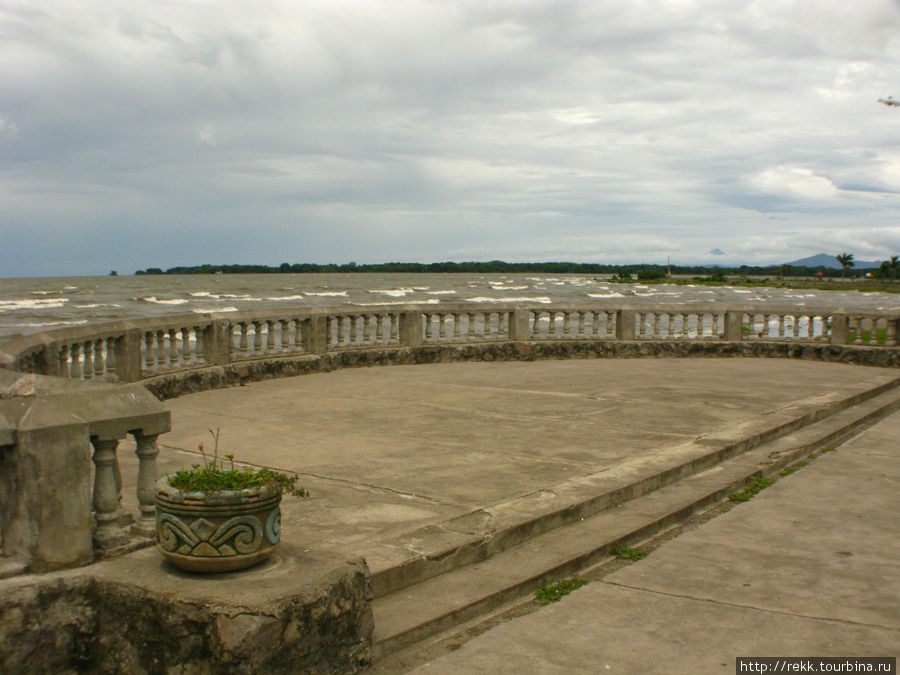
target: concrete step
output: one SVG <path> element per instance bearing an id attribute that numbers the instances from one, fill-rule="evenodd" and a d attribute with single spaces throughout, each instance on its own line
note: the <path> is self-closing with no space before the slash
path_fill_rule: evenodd
<path id="1" fill-rule="evenodd" d="M 681 444 L 661 448 L 653 453 L 643 453 L 613 466 L 599 467 L 597 471 L 541 490 L 473 511 L 444 522 L 429 525 L 397 537 L 368 545 L 362 553 L 371 568 L 374 596 L 382 597 L 424 580 L 485 559 L 515 545 L 558 527 L 575 522 L 714 466 L 723 461 L 892 391 L 900 391 L 900 378 L 893 378 L 864 392 L 844 397 L 830 396 L 822 400 L 807 401 L 764 415 L 733 428 L 701 436 Z"/>
<path id="2" fill-rule="evenodd" d="M 839 407 L 818 419 L 732 455 L 723 457 L 720 461 L 641 493 L 639 497 L 616 503 L 609 508 L 545 530 L 507 546 L 483 547 L 486 554 L 478 561 L 453 567 L 439 576 L 426 577 L 413 584 L 375 599 L 375 654 L 381 657 L 488 613 L 531 593 L 549 578 L 556 580 L 576 573 L 605 560 L 616 546 L 630 546 L 678 523 L 743 486 L 754 475 L 771 475 L 819 449 L 835 446 L 900 407 L 900 389 L 896 386 L 881 390 L 850 405 Z"/>

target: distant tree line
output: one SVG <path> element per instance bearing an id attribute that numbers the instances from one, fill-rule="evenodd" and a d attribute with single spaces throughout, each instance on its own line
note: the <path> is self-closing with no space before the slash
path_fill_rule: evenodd
<path id="1" fill-rule="evenodd" d="M 329 273 L 530 273 L 557 274 L 613 274 L 623 278 L 636 275 L 643 280 L 666 278 L 669 269 L 673 275 L 708 275 L 714 277 L 735 276 L 806 277 L 837 277 L 847 272 L 848 266 L 841 269 L 784 265 L 727 267 L 723 266 L 693 266 L 638 264 L 613 265 L 593 263 L 555 262 L 532 262 L 514 263 L 495 260 L 486 262 L 438 262 L 434 263 L 394 262 L 367 264 L 351 262 L 345 264 L 283 263 L 277 266 L 238 264 L 217 265 L 211 264 L 172 267 L 165 270 L 155 267 L 135 271 L 136 275 L 171 274 L 216 274 Z M 885 264 L 885 273 L 890 268 Z"/>

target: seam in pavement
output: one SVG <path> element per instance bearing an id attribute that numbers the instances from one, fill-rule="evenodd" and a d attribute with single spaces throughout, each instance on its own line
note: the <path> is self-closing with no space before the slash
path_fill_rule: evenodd
<path id="1" fill-rule="evenodd" d="M 452 506 L 455 504 L 440 501 L 433 498 L 422 495 L 411 493 L 371 484 L 358 482 L 347 479 L 308 472 L 300 472 L 267 465 L 261 465 L 243 461 L 235 462 L 242 465 L 257 467 L 263 467 L 295 474 L 299 476 L 307 476 L 321 480 L 345 484 L 354 487 L 362 487 L 374 490 L 422 500 L 436 505 L 445 506 Z M 201 457 L 201 452 L 178 447 L 159 444 L 160 448 L 184 453 Z"/>
<path id="2" fill-rule="evenodd" d="M 690 595 L 657 590 L 648 589 L 614 581 L 609 581 L 604 579 L 602 583 L 618 587 L 651 594 L 686 599 L 729 607 L 745 609 L 794 617 L 858 626 L 863 626 L 890 630 L 900 633 L 900 627 L 869 623 L 836 618 L 804 614 L 731 602 L 727 602 L 708 598 L 703 598 Z"/>

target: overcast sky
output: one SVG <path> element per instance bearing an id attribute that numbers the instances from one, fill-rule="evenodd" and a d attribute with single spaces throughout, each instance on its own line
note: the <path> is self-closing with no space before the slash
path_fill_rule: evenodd
<path id="1" fill-rule="evenodd" d="M 773 264 L 817 253 L 851 251 L 859 261 L 900 253 L 900 108 L 878 104 L 878 97 L 900 96 L 900 3 L 889 0 L 508 1 L 405 1 L 135 0 L 131 2 L 0 0 L 0 276 L 130 273 L 144 267 L 210 263 L 349 262 L 469 260 L 715 263 Z"/>

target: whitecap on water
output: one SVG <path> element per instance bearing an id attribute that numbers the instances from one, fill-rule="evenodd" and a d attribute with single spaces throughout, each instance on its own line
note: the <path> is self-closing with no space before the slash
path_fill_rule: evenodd
<path id="1" fill-rule="evenodd" d="M 605 293 L 607 294 L 599 293 L 587 293 L 588 297 L 599 298 L 620 297 L 624 297 L 623 294 L 617 292 Z"/>
<path id="2" fill-rule="evenodd" d="M 56 308 L 61 307 L 69 302 L 68 298 L 52 298 L 42 299 L 22 299 L 0 300 L 0 311 L 16 310 L 23 309 L 35 309 Z"/>
<path id="3" fill-rule="evenodd" d="M 188 303 L 190 300 L 177 298 L 173 299 L 160 299 L 155 296 L 147 296 L 138 298 L 136 300 L 159 304 L 179 305 Z"/>
<path id="4" fill-rule="evenodd" d="M 388 295 L 392 297 L 402 297 L 415 291 L 411 288 L 400 288 L 398 289 L 367 289 L 368 293 L 379 294 L 383 294 Z"/>
<path id="5" fill-rule="evenodd" d="M 190 310 L 195 313 L 201 314 L 212 313 L 235 312 L 239 311 L 237 307 L 231 306 L 227 306 L 225 307 L 199 308 L 194 309 Z"/>
<path id="6" fill-rule="evenodd" d="M 545 304 L 549 304 L 551 301 L 549 297 L 542 296 L 540 297 L 505 297 L 501 298 L 491 297 L 474 297 L 465 299 L 468 302 L 482 303 L 505 302 L 531 302 Z"/>
<path id="7" fill-rule="evenodd" d="M 388 306 L 407 305 L 412 304 L 408 301 L 384 301 L 380 302 L 352 303 L 349 303 L 356 306 Z M 413 304 L 440 304 L 440 299 L 432 298 L 422 301 L 417 301 Z"/>
<path id="8" fill-rule="evenodd" d="M 333 291 L 311 292 L 305 292 L 304 295 L 311 296 L 336 297 L 347 297 L 349 292 L 345 291 Z M 303 296 L 291 296 L 299 298 Z"/>
<path id="9" fill-rule="evenodd" d="M 457 290 L 441 290 L 437 291 L 427 291 L 426 295 L 453 295 L 457 294 Z"/>

